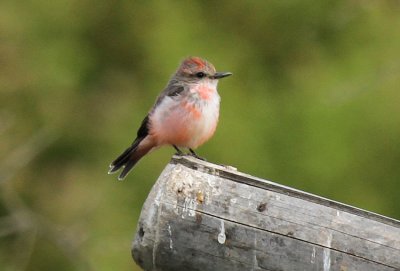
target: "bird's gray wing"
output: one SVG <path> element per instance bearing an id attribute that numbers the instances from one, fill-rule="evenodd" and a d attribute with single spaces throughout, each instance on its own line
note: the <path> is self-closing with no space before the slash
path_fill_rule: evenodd
<path id="1" fill-rule="evenodd" d="M 137 132 L 137 138 L 143 138 L 147 136 L 148 134 L 148 129 L 149 115 L 147 115 L 143 120 L 140 127 Z"/>
<path id="2" fill-rule="evenodd" d="M 179 84 L 170 83 L 161 93 L 157 98 L 155 104 L 153 108 L 154 108 L 161 103 L 164 98 L 168 96 L 169 97 L 177 96 L 182 92 L 183 92 L 185 88 L 183 85 Z"/>

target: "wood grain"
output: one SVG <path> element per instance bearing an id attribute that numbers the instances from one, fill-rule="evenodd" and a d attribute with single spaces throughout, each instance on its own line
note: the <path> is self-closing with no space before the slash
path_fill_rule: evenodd
<path id="1" fill-rule="evenodd" d="M 302 270 L 379 271 L 400 270 L 400 221 L 386 217 L 245 174 L 241 173 L 230 167 L 225 167 L 209 163 L 187 156 L 174 156 L 153 187 L 143 207 L 132 248 L 133 259 L 145 270 L 183 270 L 187 271 L 194 270 L 242 270 Z"/>

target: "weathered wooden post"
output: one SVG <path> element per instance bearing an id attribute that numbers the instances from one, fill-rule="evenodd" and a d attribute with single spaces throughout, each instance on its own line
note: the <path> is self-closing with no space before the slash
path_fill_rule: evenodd
<path id="1" fill-rule="evenodd" d="M 292 271 L 326 271 L 330 270 L 345 271 L 389 271 L 400 270 L 400 221 L 383 216 L 238 172 L 234 169 L 216 165 L 188 157 L 174 156 L 152 189 L 143 207 L 132 248 L 133 259 L 145 270 L 170 271 L 190 270 L 212 271 L 243 271 L 247 270 Z"/>

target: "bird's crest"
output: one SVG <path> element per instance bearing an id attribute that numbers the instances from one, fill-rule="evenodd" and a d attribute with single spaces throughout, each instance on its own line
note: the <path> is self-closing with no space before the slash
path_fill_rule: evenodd
<path id="1" fill-rule="evenodd" d="M 207 64 L 206 61 L 201 59 L 202 58 L 196 57 L 195 57 L 188 58 L 187 62 L 193 62 L 199 69 L 203 69 L 206 65 Z"/>
<path id="2" fill-rule="evenodd" d="M 204 71 L 212 74 L 213 73 L 215 72 L 215 69 L 213 65 L 206 60 L 203 59 L 199 57 L 187 57 L 182 63 L 180 67 L 179 71 L 186 73 L 193 74 L 198 71 Z"/>

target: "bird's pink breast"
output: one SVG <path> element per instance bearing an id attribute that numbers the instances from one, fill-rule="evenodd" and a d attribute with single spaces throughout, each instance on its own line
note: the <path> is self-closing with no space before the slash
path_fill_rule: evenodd
<path id="1" fill-rule="evenodd" d="M 215 133 L 219 115 L 219 96 L 215 89 L 214 91 L 201 86 L 197 90 L 198 98 L 194 99 L 187 93 L 175 98 L 168 97 L 156 108 L 150 118 L 150 133 L 159 145 L 170 144 L 176 145 L 181 147 L 196 148 L 210 138 Z"/>

